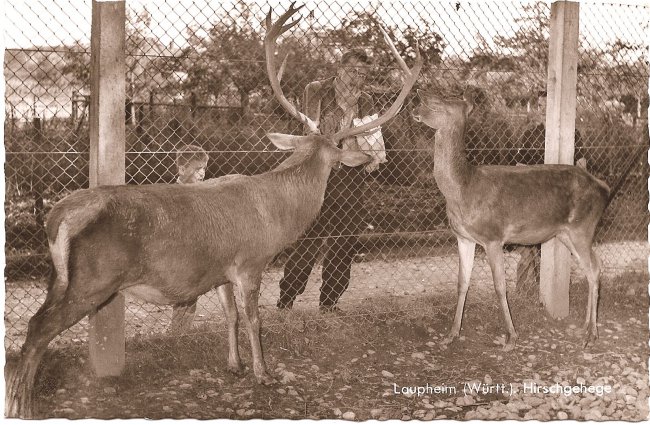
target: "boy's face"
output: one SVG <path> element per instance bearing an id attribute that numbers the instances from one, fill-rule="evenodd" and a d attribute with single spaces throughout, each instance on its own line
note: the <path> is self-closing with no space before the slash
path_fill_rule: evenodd
<path id="1" fill-rule="evenodd" d="M 194 183 L 199 182 L 204 180 L 205 174 L 205 170 L 207 165 L 207 161 L 192 161 L 184 166 L 179 166 L 178 171 L 179 177 L 179 181 L 184 184 L 190 183 Z"/>

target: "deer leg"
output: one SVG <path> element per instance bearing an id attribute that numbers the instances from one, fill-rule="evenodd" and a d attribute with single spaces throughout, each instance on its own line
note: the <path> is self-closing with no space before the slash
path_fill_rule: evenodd
<path id="1" fill-rule="evenodd" d="M 586 272 L 590 290 L 589 298 L 591 301 L 588 306 L 590 308 L 589 323 L 586 334 L 584 348 L 598 339 L 597 318 L 597 308 L 599 293 L 599 280 L 601 268 L 601 264 L 600 260 L 590 247 L 589 249 L 590 267 L 588 270 L 583 264 L 583 268 Z"/>
<path id="2" fill-rule="evenodd" d="M 175 334 L 180 334 L 190 332 L 195 317 L 197 301 L 196 299 L 189 304 L 181 304 L 173 306 L 171 323 L 170 325 L 169 332 Z"/>
<path id="3" fill-rule="evenodd" d="M 458 237 L 459 264 L 458 285 L 457 289 L 458 295 L 457 306 L 453 324 L 450 333 L 442 342 L 446 346 L 459 336 L 460 332 L 464 308 L 465 303 L 470 281 L 471 272 L 473 267 L 476 243 L 472 241 Z"/>
<path id="4" fill-rule="evenodd" d="M 586 347 L 598 338 L 597 323 L 597 310 L 599 286 L 599 280 L 601 264 L 599 259 L 593 251 L 591 247 L 591 238 L 587 238 L 575 233 L 569 233 L 567 234 L 560 234 L 557 236 L 560 241 L 564 243 L 578 262 L 586 275 L 589 285 L 588 299 L 584 325 L 585 335 L 584 347 Z"/>
<path id="5" fill-rule="evenodd" d="M 587 304 L 585 317 L 582 329 L 585 334 L 588 332 L 589 326 L 591 322 L 591 320 L 593 300 L 591 288 L 591 284 L 588 279 L 589 286 Z M 583 266 L 583 270 L 585 270 L 584 268 Z"/>
<path id="6" fill-rule="evenodd" d="M 511 351 L 515 346 L 518 335 L 515 330 L 512 320 L 507 300 L 507 289 L 505 276 L 503 248 L 502 244 L 498 242 L 493 242 L 486 245 L 486 251 L 493 278 L 495 289 L 507 329 L 507 338 L 504 347 L 504 351 Z"/>
<path id="7" fill-rule="evenodd" d="M 268 372 L 263 356 L 260 335 L 261 325 L 259 315 L 258 302 L 261 277 L 260 272 L 254 275 L 246 273 L 237 276 L 231 280 L 238 284 L 245 315 L 244 315 L 248 331 L 253 360 L 253 370 L 259 384 L 270 385 L 277 382 Z"/>
<path id="8" fill-rule="evenodd" d="M 29 321 L 27 337 L 21 351 L 21 355 L 15 368 L 12 373 L 7 372 L 7 380 L 5 410 L 5 414 L 10 417 L 29 418 L 33 417 L 33 389 L 37 370 L 40 363 L 50 341 L 66 329 L 76 323 L 98 306 L 107 300 L 114 292 L 95 293 L 82 297 L 69 297 L 70 288 L 64 297 L 48 297 L 48 300 Z"/>
<path id="9" fill-rule="evenodd" d="M 229 353 L 228 358 L 228 370 L 232 373 L 238 375 L 242 373 L 243 369 L 238 348 L 238 312 L 234 296 L 233 285 L 232 283 L 227 283 L 217 287 L 217 293 L 225 315 L 228 328 Z"/>
<path id="10" fill-rule="evenodd" d="M 6 388 L 5 415 L 9 417 L 29 419 L 33 417 L 33 388 L 38 367 L 50 341 L 59 333 L 64 330 L 63 326 L 51 326 L 57 323 L 51 320 L 46 321 L 50 324 L 50 333 L 40 326 L 44 318 L 51 317 L 54 305 L 47 309 L 42 308 L 30 319 L 26 340 L 22 347 L 20 357 L 13 371 L 6 367 Z"/>
<path id="11" fill-rule="evenodd" d="M 584 260 L 583 256 L 584 254 L 578 251 L 574 243 L 573 239 L 577 239 L 576 235 L 571 236 L 568 232 L 566 233 L 560 233 L 556 235 L 556 238 L 565 245 L 572 255 L 580 265 L 586 274 L 588 269 L 584 268 Z M 590 322 L 592 299 L 591 294 L 591 290 L 589 290 L 587 303 L 586 314 L 583 329 L 586 332 Z"/>

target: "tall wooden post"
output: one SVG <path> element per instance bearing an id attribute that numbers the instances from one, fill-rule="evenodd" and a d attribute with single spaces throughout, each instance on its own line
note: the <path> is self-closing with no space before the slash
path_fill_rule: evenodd
<path id="1" fill-rule="evenodd" d="M 89 120 L 90 144 L 90 165 L 89 170 L 90 186 L 107 185 L 120 185 L 125 183 L 125 5 L 124 1 L 105 1 L 93 0 L 92 7 L 91 50 L 91 86 Z M 120 374 L 123 369 L 125 360 L 124 311 L 124 296 L 119 294 L 113 300 L 103 306 L 90 317 L 89 345 L 91 362 L 98 376 L 115 376 Z"/>
<path id="2" fill-rule="evenodd" d="M 574 140 L 576 109 L 579 18 L 579 6 L 578 2 L 558 1 L 551 5 L 551 19 L 547 90 L 546 130 L 545 141 L 545 164 L 574 164 Z M 567 248 L 556 238 L 542 245 L 540 277 L 540 298 L 548 313 L 555 318 L 567 317 L 569 313 L 569 287 L 571 256 Z"/>

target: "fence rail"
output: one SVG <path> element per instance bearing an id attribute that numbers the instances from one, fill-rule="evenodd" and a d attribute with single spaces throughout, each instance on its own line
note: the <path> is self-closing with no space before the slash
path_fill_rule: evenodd
<path id="1" fill-rule="evenodd" d="M 367 86 L 377 111 L 391 102 L 397 73 L 378 33 L 374 16 L 378 16 L 394 35 L 401 54 L 411 62 L 415 40 L 419 40 L 426 62 L 420 84 L 450 95 L 470 86 L 477 92 L 477 106 L 467 132 L 467 154 L 473 163 L 510 165 L 543 162 L 546 74 L 548 60 L 550 7 L 544 2 L 513 3 L 398 1 L 352 3 L 334 0 L 306 3 L 311 14 L 280 44 L 291 47 L 283 82 L 285 93 L 299 106 L 304 87 L 308 82 L 334 75 L 336 62 L 344 48 L 364 48 L 374 59 Z M 176 180 L 175 153 L 182 145 L 200 145 L 209 155 L 206 179 L 232 173 L 255 174 L 270 169 L 286 157 L 272 150 L 263 135 L 268 132 L 301 133 L 301 126 L 286 116 L 273 99 L 266 78 L 261 44 L 263 16 L 271 5 L 281 13 L 281 4 L 245 0 L 209 3 L 168 0 L 159 4 L 128 2 L 126 53 L 126 184 L 172 183 Z M 7 4 L 5 64 L 6 234 L 6 304 L 7 348 L 18 348 L 24 337 L 26 322 L 44 300 L 49 258 L 42 220 L 53 204 L 72 191 L 89 186 L 88 84 L 90 59 L 90 2 L 58 0 L 33 6 L 10 0 Z M 596 238 L 607 275 L 647 270 L 647 151 L 648 67 L 643 47 L 648 27 L 649 7 L 594 2 L 581 4 L 577 86 L 576 159 L 584 158 L 589 171 L 620 189 L 604 217 Z M 402 113 L 383 128 L 388 162 L 366 177 L 364 227 L 358 246 L 350 288 L 342 298 L 342 307 L 351 313 L 376 294 L 455 291 L 456 271 L 455 242 L 447 226 L 443 199 L 433 180 L 432 132 L 409 119 L 410 99 Z M 127 332 L 146 334 L 166 330 L 171 310 L 128 300 L 127 320 L 147 319 L 140 327 L 129 321 Z M 274 309 L 285 252 L 274 261 L 264 279 L 261 305 Z M 317 304 L 320 273 L 318 266 L 296 308 L 313 308 Z M 212 293 L 200 300 L 198 320 L 212 321 L 220 313 Z M 518 252 L 509 251 L 507 266 L 509 281 L 514 283 Z M 487 264 L 479 258 L 475 272 L 477 281 L 490 282 Z M 68 331 L 61 340 L 86 336 L 84 323 Z"/>

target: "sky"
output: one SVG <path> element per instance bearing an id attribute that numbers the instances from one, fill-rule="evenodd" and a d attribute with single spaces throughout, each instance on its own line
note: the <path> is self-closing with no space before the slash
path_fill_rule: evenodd
<path id="1" fill-rule="evenodd" d="M 517 28 L 516 20 L 522 12 L 521 2 L 491 1 L 434 1 L 344 0 L 320 1 L 306 0 L 304 10 L 315 11 L 312 19 L 306 18 L 309 12 L 303 12 L 302 26 L 315 25 L 337 26 L 342 18 L 352 10 L 374 10 L 386 25 L 403 28 L 428 22 L 444 39 L 446 46 L 445 55 L 471 51 L 476 45 L 481 35 L 487 44 L 491 46 L 494 35 L 511 35 Z M 4 30 L 6 48 L 27 48 L 47 45 L 54 46 L 79 40 L 86 43 L 90 40 L 91 0 L 4 0 Z M 647 45 L 650 7 L 642 7 L 643 1 L 625 0 L 605 3 L 590 1 L 581 2 L 580 24 L 581 42 L 592 46 L 603 46 L 619 38 L 625 41 Z M 217 2 L 206 0 L 168 0 L 163 2 L 144 0 L 127 0 L 127 9 L 137 11 L 146 6 L 152 16 L 151 35 L 157 37 L 165 45 L 172 43 L 182 46 L 185 42 L 185 30 L 188 22 L 199 27 L 208 28 L 216 15 L 213 11 L 214 3 L 220 3 L 219 8 L 230 9 L 235 0 Z M 268 1 L 249 0 L 257 6 L 254 11 L 256 17 L 262 17 L 268 9 Z M 288 5 L 287 1 L 275 1 L 274 13 L 280 13 Z"/>

